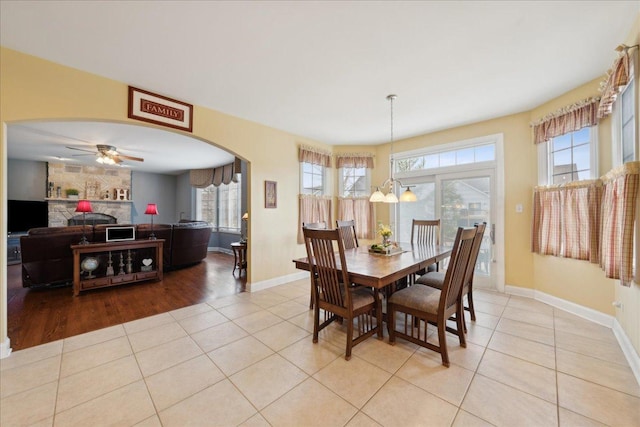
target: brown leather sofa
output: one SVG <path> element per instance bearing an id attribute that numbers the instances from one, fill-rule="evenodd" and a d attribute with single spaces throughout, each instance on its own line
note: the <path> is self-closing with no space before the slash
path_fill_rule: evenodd
<path id="1" fill-rule="evenodd" d="M 38 287 L 70 284 L 73 280 L 73 256 L 70 246 L 79 243 L 83 235 L 83 226 L 69 226 L 67 227 L 47 227 L 30 229 L 26 236 L 21 236 L 22 268 L 22 275 L 23 287 Z M 163 249 L 163 263 L 165 271 L 184 267 L 201 262 L 206 257 L 211 230 L 207 222 L 192 222 L 190 223 L 162 224 L 153 224 L 153 231 L 157 239 L 165 239 Z M 90 242 L 104 242 L 106 238 L 106 228 L 113 225 L 100 224 L 85 227 L 85 235 Z M 136 239 L 147 239 L 151 233 L 151 224 L 146 224 L 131 225 L 136 227 Z M 120 224 L 116 226 L 127 226 Z"/>

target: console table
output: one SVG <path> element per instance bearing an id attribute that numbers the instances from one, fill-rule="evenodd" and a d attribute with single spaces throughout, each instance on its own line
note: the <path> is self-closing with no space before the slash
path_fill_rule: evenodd
<path id="1" fill-rule="evenodd" d="M 147 280 L 163 280 L 163 250 L 164 238 L 155 240 L 139 240 L 103 243 L 93 243 L 82 245 L 70 245 L 73 253 L 73 271 L 74 277 L 73 284 L 74 296 L 78 296 L 80 292 L 86 290 L 132 283 Z M 137 256 L 136 250 L 148 249 L 155 250 L 155 256 L 151 255 L 151 263 L 148 267 L 143 264 L 141 257 L 136 256 L 136 262 L 134 267 L 131 257 L 132 253 Z M 90 255 L 95 255 L 95 268 L 87 270 L 81 266 L 87 260 L 87 256 L 82 259 L 82 255 Z M 109 258 L 108 264 L 105 269 L 98 270 L 98 257 L 103 258 L 107 253 Z M 93 275 L 94 270 L 101 273 Z M 81 275 L 83 272 L 89 273 L 85 276 Z"/>

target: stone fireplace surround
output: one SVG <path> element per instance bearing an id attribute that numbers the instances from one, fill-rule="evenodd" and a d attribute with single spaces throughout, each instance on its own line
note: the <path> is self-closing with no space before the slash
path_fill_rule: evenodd
<path id="1" fill-rule="evenodd" d="M 48 227 L 68 226 L 70 219 L 77 215 L 75 211 L 78 200 L 65 198 L 65 189 L 74 188 L 79 190 L 79 199 L 89 199 L 94 213 L 107 215 L 116 218 L 117 224 L 126 224 L 131 223 L 132 213 L 131 188 L 131 171 L 126 169 L 88 165 L 78 165 L 47 163 L 47 187 L 53 191 L 48 196 Z M 116 200 L 116 190 L 123 190 L 129 196 L 129 200 Z"/>

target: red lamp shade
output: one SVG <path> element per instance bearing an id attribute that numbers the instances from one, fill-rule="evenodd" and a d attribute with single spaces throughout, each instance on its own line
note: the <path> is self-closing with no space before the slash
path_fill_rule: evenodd
<path id="1" fill-rule="evenodd" d="M 76 212 L 86 213 L 90 213 L 93 212 L 92 209 L 91 205 L 89 200 L 80 200 L 75 211 Z"/>
<path id="2" fill-rule="evenodd" d="M 156 215 L 160 214 L 158 212 L 157 205 L 154 203 L 149 203 L 146 208 L 145 214 L 150 215 Z"/>

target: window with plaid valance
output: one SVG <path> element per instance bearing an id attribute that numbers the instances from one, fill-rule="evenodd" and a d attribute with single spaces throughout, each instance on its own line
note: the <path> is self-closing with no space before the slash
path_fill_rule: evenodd
<path id="1" fill-rule="evenodd" d="M 620 279 L 622 284 L 629 286 L 633 278 L 633 261 L 634 228 L 638 190 L 640 183 L 640 162 L 629 162 L 597 180 L 575 182 L 559 186 L 536 187 L 534 191 L 532 239 L 532 252 L 541 254 L 558 256 L 589 261 L 600 265 L 608 278 Z"/>

